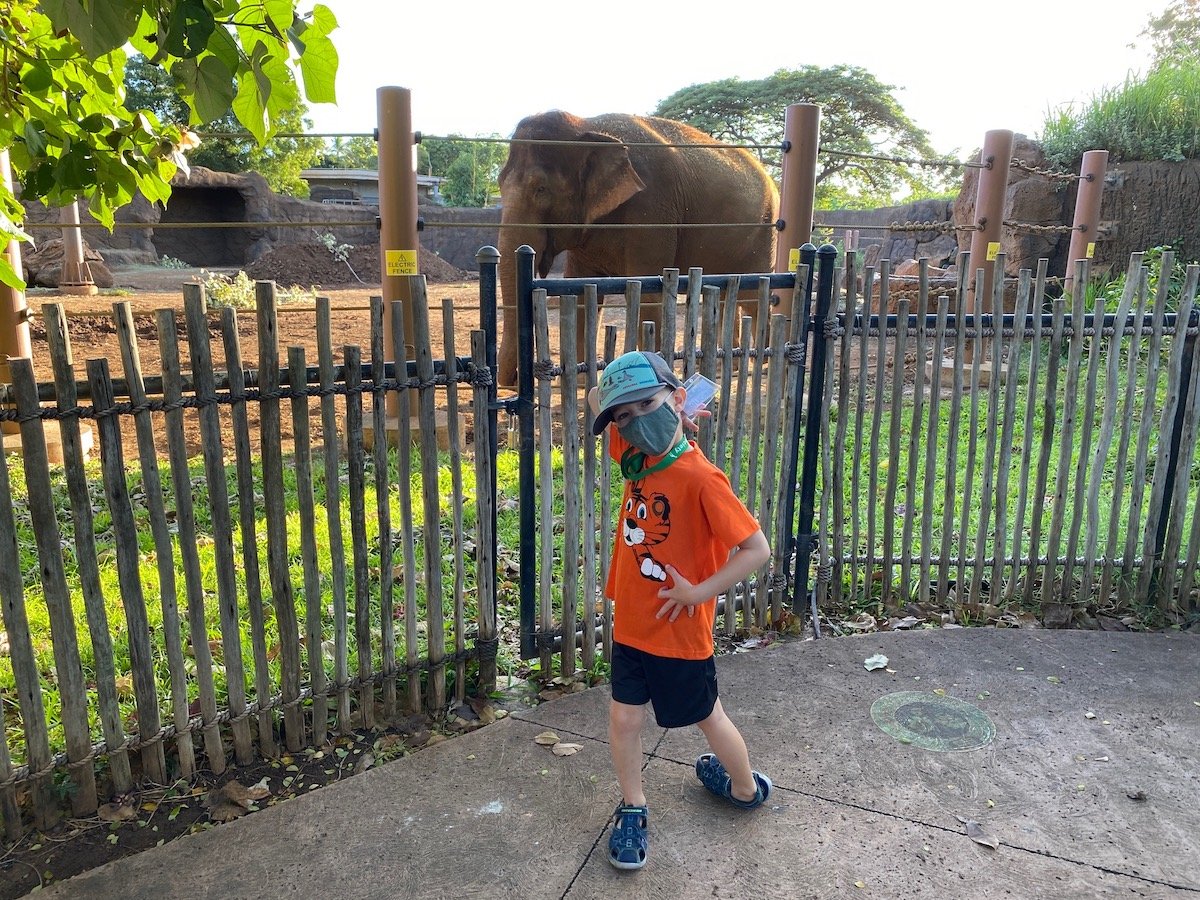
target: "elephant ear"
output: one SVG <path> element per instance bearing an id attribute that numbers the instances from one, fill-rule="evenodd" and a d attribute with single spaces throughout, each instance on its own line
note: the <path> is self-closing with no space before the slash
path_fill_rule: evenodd
<path id="1" fill-rule="evenodd" d="M 587 151 L 587 157 L 581 173 L 584 208 L 584 222 L 589 224 L 596 221 L 621 206 L 646 187 L 630 161 L 628 148 L 617 138 L 597 132 L 586 132 L 577 139 L 601 145 Z"/>

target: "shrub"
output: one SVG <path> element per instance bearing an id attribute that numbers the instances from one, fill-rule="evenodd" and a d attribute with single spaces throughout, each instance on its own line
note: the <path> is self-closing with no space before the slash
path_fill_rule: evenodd
<path id="1" fill-rule="evenodd" d="M 256 294 L 255 281 L 250 278 L 245 271 L 240 270 L 233 276 L 200 270 L 209 309 L 229 306 L 238 309 L 254 309 L 256 305 Z M 298 285 L 294 285 L 289 288 L 277 288 L 277 298 L 280 303 L 314 301 L 316 296 L 316 288 L 303 288 Z"/>

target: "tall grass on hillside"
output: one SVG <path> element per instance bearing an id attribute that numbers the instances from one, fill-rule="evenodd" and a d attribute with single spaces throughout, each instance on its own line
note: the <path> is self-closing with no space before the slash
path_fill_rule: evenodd
<path id="1" fill-rule="evenodd" d="M 1085 151 L 1100 148 L 1109 150 L 1110 160 L 1162 160 L 1177 161 L 1200 158 L 1200 62 L 1188 62 L 1175 65 L 1160 65 L 1143 77 L 1131 76 L 1120 86 L 1103 88 L 1083 109 L 1064 109 L 1048 115 L 1041 138 L 1048 161 L 1066 170 L 1076 169 Z"/>

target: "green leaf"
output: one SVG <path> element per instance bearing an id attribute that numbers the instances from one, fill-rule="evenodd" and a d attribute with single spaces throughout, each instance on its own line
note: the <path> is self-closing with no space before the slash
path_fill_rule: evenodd
<path id="1" fill-rule="evenodd" d="M 211 122 L 228 114 L 234 98 L 234 89 L 232 72 L 219 57 L 210 54 L 203 57 L 198 63 L 194 60 L 181 60 L 172 67 L 172 73 L 188 91 L 198 122 Z"/>
<path id="2" fill-rule="evenodd" d="M 138 0 L 40 0 L 38 6 L 51 20 L 56 30 L 69 30 L 90 58 L 95 59 L 124 45 L 133 35 L 142 11 L 142 2 Z"/>
<path id="3" fill-rule="evenodd" d="M 292 25 L 295 13 L 293 0 L 265 0 L 264 5 L 268 24 L 272 27 L 276 35 L 282 37 Z"/>
<path id="4" fill-rule="evenodd" d="M 335 79 L 339 61 L 335 45 L 327 38 L 321 37 L 314 40 L 308 39 L 300 61 L 301 74 L 304 82 L 305 95 L 309 101 L 316 103 L 336 103 Z"/>
<path id="5" fill-rule="evenodd" d="M 238 119 L 251 133 L 260 144 L 266 140 L 269 127 L 265 117 L 266 105 L 271 89 L 271 82 L 262 70 L 260 62 L 253 58 L 251 72 L 242 72 L 238 80 L 238 90 L 232 104 L 233 110 Z M 256 54 L 264 48 L 260 43 L 255 49 Z"/>
<path id="6" fill-rule="evenodd" d="M 189 58 L 197 56 L 206 49 L 209 40 L 216 26 L 215 18 L 201 0 L 183 0 L 171 12 L 165 43 L 167 51 L 176 57 Z"/>
<path id="7" fill-rule="evenodd" d="M 0 282 L 9 287 L 22 292 L 26 287 L 26 283 L 15 271 L 9 261 L 6 253 L 0 256 Z"/>
<path id="8" fill-rule="evenodd" d="M 37 60 L 22 74 L 21 79 L 24 90 L 31 93 L 40 93 L 48 90 L 54 84 L 54 77 L 51 68 L 43 61 Z"/>

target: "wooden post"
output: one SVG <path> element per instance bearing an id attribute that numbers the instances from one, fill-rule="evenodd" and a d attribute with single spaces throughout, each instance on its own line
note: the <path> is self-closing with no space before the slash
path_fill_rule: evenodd
<path id="1" fill-rule="evenodd" d="M 974 224 L 977 230 L 972 235 L 969 263 L 972 272 L 968 278 L 965 308 L 958 310 L 960 316 L 964 311 L 973 315 L 979 311 L 973 287 L 975 271 L 983 267 L 986 276 L 981 288 L 988 297 L 995 269 L 995 255 L 999 253 L 1005 200 L 1013 142 L 1013 132 L 1006 130 L 993 130 L 986 133 L 980 161 L 986 167 L 981 169 L 977 189 Z"/>
<path id="2" fill-rule="evenodd" d="M 61 208 L 62 235 L 64 255 L 59 284 L 59 292 L 68 294 L 86 296 L 96 295 L 98 291 L 84 257 L 79 214 L 78 203 L 74 202 Z"/>
<path id="3" fill-rule="evenodd" d="M 1092 150 L 1084 153 L 1081 166 L 1071 238 L 1066 265 L 1064 291 L 1067 295 L 1072 293 L 1074 280 L 1075 262 L 1081 259 L 1091 260 L 1094 256 L 1103 188 L 1107 165 L 1108 150 Z"/>
<path id="4" fill-rule="evenodd" d="M 817 155 L 819 146 L 820 106 L 809 103 L 788 105 L 785 112 L 784 137 L 786 150 L 783 157 L 780 206 L 780 215 L 783 226 L 778 236 L 775 265 L 775 272 L 797 271 L 799 263 L 799 247 L 808 242 L 811 238 L 815 192 Z M 781 298 L 779 313 L 791 317 L 791 298 Z"/>
<path id="5" fill-rule="evenodd" d="M 384 302 L 385 330 L 391 334 L 391 301 L 403 301 L 404 333 L 411 339 L 414 333 L 412 296 L 407 276 L 419 274 L 419 241 L 417 231 L 417 207 L 414 138 L 411 121 L 411 92 L 406 88 L 385 85 L 377 91 L 381 285 Z M 397 408 L 397 398 L 389 397 L 388 414 L 394 418 Z M 405 360 L 416 358 L 413 344 L 405 343 Z M 415 392 L 410 401 L 417 403 Z"/>
<path id="6" fill-rule="evenodd" d="M 31 347 L 25 293 L 0 282 L 0 383 L 12 384 L 13 380 L 9 363 L 10 358 L 31 358 Z M 6 252 L 8 261 L 19 277 L 23 273 L 20 245 L 14 238 L 7 241 Z M 10 193 L 13 189 L 9 161 L 9 151 L 4 149 L 0 151 L 0 177 Z M 17 434 L 20 430 L 18 423 L 5 420 L 0 426 L 6 434 Z"/>

